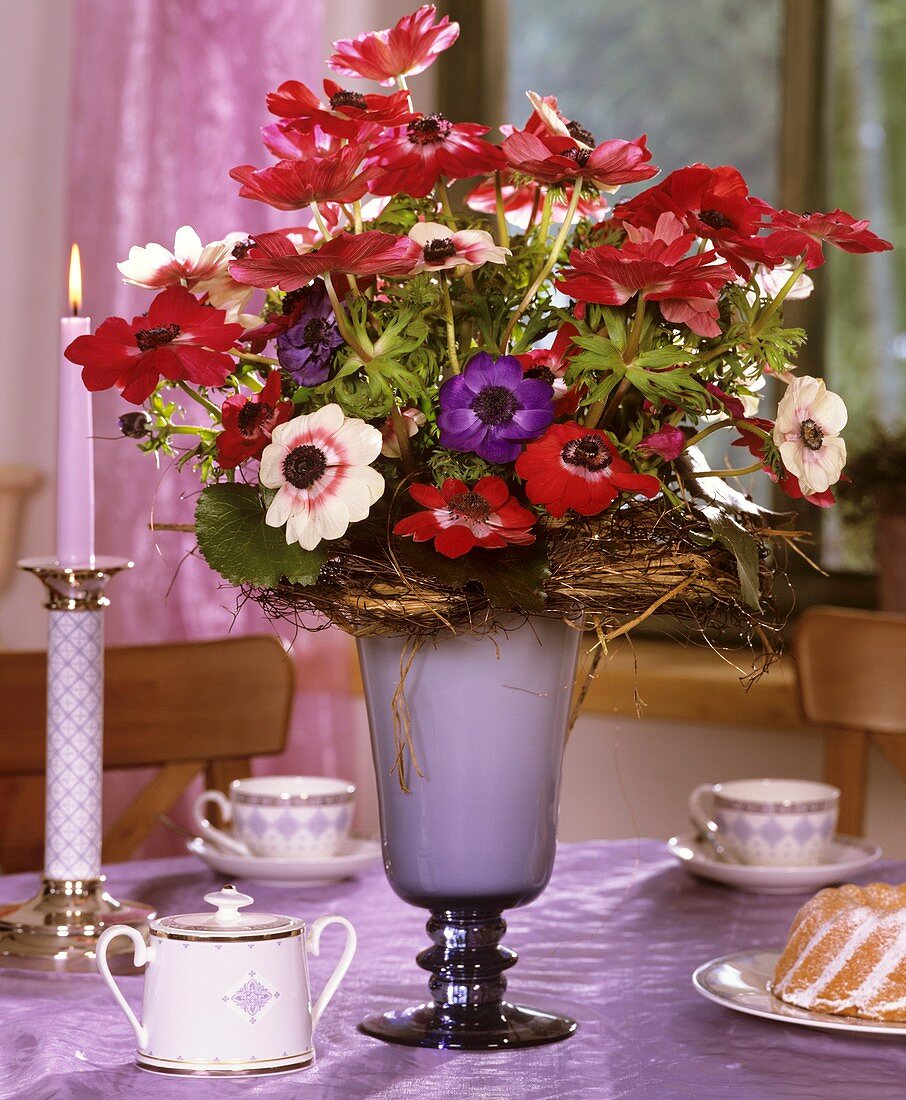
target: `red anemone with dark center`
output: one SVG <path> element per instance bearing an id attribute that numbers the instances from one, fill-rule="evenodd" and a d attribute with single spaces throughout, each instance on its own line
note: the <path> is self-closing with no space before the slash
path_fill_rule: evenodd
<path id="1" fill-rule="evenodd" d="M 506 137 L 501 147 L 508 166 L 521 175 L 546 184 L 558 184 L 574 181 L 579 175 L 587 183 L 603 190 L 615 190 L 621 185 L 648 179 L 657 174 L 659 168 L 650 164 L 651 154 L 646 145 L 646 134 L 634 141 L 618 139 L 608 140 L 590 149 L 571 137 L 554 135 L 548 132 L 536 133 L 526 131 L 515 131 Z"/>
<path id="2" fill-rule="evenodd" d="M 370 151 L 369 162 L 375 169 L 374 178 L 368 183 L 371 194 L 383 196 L 405 193 L 415 198 L 426 197 L 442 178 L 449 181 L 493 172 L 506 166 L 499 148 L 482 139 L 490 128 L 469 123 L 452 123 L 440 113 L 417 117 L 406 126 L 394 129 Z"/>
<path id="3" fill-rule="evenodd" d="M 529 532 L 538 517 L 512 497 L 506 483 L 499 477 L 490 476 L 480 479 L 471 489 L 462 480 L 447 478 L 440 488 L 417 483 L 409 486 L 410 497 L 426 509 L 397 521 L 393 534 L 412 537 L 417 543 L 433 540 L 435 550 L 450 558 L 460 557 L 475 548 L 500 549 L 510 545 L 530 545 L 536 538 Z"/>
<path id="4" fill-rule="evenodd" d="M 526 494 L 532 503 L 544 506 L 552 516 L 561 517 L 571 510 L 585 516 L 597 515 L 611 505 L 623 491 L 639 494 L 649 498 L 656 496 L 661 488 L 658 478 L 637 473 L 619 454 L 611 438 L 603 431 L 585 428 L 573 422 L 553 424 L 541 438 L 528 444 L 516 463 L 516 473 L 525 480 Z"/>
<path id="5" fill-rule="evenodd" d="M 406 235 L 401 237 L 373 230 L 357 234 L 341 233 L 320 247 L 300 255 L 283 234 L 277 232 L 258 235 L 255 240 L 255 247 L 245 259 L 231 263 L 230 270 L 237 282 L 268 289 L 277 287 L 285 291 L 296 291 L 317 277 L 337 273 L 361 276 L 381 275 L 387 277 L 409 273 L 422 256 L 422 249 Z"/>
<path id="6" fill-rule="evenodd" d="M 293 80 L 282 83 L 276 91 L 267 95 L 267 110 L 283 119 L 293 119 L 302 131 L 318 125 L 325 133 L 356 142 L 363 124 L 373 135 L 375 123 L 383 127 L 401 125 L 415 117 L 409 106 L 408 95 L 404 90 L 387 95 L 374 93 L 366 94 L 346 90 L 330 79 L 325 79 L 323 84 L 326 103 L 304 84 Z"/>
<path id="7" fill-rule="evenodd" d="M 365 150 L 359 145 L 348 145 L 332 153 L 313 159 L 285 159 L 268 168 L 258 169 L 251 165 L 238 166 L 230 171 L 230 177 L 242 184 L 239 193 L 241 197 L 255 199 L 282 210 L 294 210 L 309 206 L 316 202 L 351 202 L 359 200 L 366 193 L 372 169 L 361 166 Z"/>
<path id="8" fill-rule="evenodd" d="M 116 387 L 127 401 L 139 405 L 150 396 L 161 378 L 171 381 L 184 381 L 207 387 L 221 386 L 234 368 L 234 360 L 225 352 L 233 346 L 243 330 L 240 324 L 225 324 L 226 312 L 201 303 L 185 287 L 176 286 L 165 289 L 154 298 L 146 315 L 135 317 L 131 323 L 119 317 L 105 319 L 94 334 L 77 337 L 65 350 L 66 359 L 82 366 L 82 378 L 87 390 L 98 391 Z"/>
<path id="9" fill-rule="evenodd" d="M 795 260 L 805 256 L 807 270 L 824 264 L 823 241 L 849 253 L 863 254 L 890 250 L 894 245 L 869 231 L 869 220 L 857 220 L 847 213 L 839 209 L 826 213 L 810 213 L 801 215 L 785 210 L 774 211 L 767 207 L 771 216 L 770 233 L 766 240 L 766 252 L 778 261 L 787 258 Z"/>
<path id="10" fill-rule="evenodd" d="M 717 301 L 720 289 L 735 278 L 733 270 L 727 263 L 715 263 L 714 251 L 686 256 L 696 239 L 694 234 L 684 234 L 678 220 L 670 213 L 661 215 L 654 233 L 639 230 L 637 240 L 629 240 L 620 248 L 604 245 L 583 251 L 573 250 L 570 256 L 571 267 L 565 268 L 555 286 L 569 296 L 583 302 L 610 305 L 623 305 L 638 293 L 647 300 L 659 302 L 662 314 L 668 320 L 685 324 L 698 335 L 712 337 L 720 335 Z"/>
<path id="11" fill-rule="evenodd" d="M 568 322 L 561 326 L 551 347 L 534 349 L 514 356 L 521 364 L 525 376 L 529 378 L 537 378 L 550 384 L 554 388 L 555 418 L 574 414 L 578 408 L 580 393 L 578 387 L 568 388 L 564 378 L 571 360 L 581 350 L 571 342 L 578 332 L 575 326 Z"/>
<path id="12" fill-rule="evenodd" d="M 737 273 L 748 279 L 752 263 L 761 262 L 773 266 L 776 262 L 767 258 L 764 250 L 765 238 L 758 237 L 764 212 L 771 209 L 749 194 L 748 185 L 739 171 L 731 166 L 710 167 L 701 163 L 671 172 L 664 180 L 617 207 L 614 212 L 614 219 L 624 225 L 653 230 L 663 213 L 672 213 L 681 221 L 686 230 L 714 243 L 721 255 L 732 264 Z"/>
<path id="13" fill-rule="evenodd" d="M 232 469 L 249 459 L 260 458 L 265 446 L 270 442 L 273 429 L 279 424 L 289 420 L 293 410 L 293 402 L 282 398 L 280 371 L 270 371 L 264 387 L 260 392 L 249 397 L 237 394 L 226 399 L 221 408 L 223 430 L 217 437 L 218 463 L 222 469 Z"/>

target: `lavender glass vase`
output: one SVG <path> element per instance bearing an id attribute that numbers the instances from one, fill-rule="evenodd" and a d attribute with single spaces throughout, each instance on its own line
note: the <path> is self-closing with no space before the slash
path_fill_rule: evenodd
<path id="1" fill-rule="evenodd" d="M 574 1034 L 576 1023 L 568 1018 L 513 1004 L 504 998 L 507 982 L 504 972 L 516 963 L 516 953 L 499 944 L 506 927 L 501 911 L 532 902 L 548 884 L 555 854 L 561 767 L 581 633 L 557 618 L 534 617 L 527 622 L 503 621 L 491 634 L 429 638 L 416 650 L 403 682 L 404 706 L 398 691 L 402 672 L 413 652 L 413 639 L 373 636 L 358 640 L 377 777 L 384 865 L 392 887 L 403 900 L 432 911 L 426 927 L 434 945 L 418 955 L 418 964 L 430 972 L 430 1002 L 365 1018 L 360 1027 L 365 1033 L 387 1041 L 427 1047 L 477 1050 L 520 1047 L 556 1041 Z M 422 776 L 416 774 L 407 756 L 408 793 L 402 789 L 394 768 L 400 737 L 399 717 L 407 710 L 411 742 Z"/>

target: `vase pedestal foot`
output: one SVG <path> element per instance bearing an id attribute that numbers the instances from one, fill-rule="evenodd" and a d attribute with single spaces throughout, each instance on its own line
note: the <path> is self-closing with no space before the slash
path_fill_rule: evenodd
<path id="1" fill-rule="evenodd" d="M 514 1049 L 556 1042 L 570 1037 L 577 1030 L 577 1023 L 568 1017 L 556 1015 L 502 1001 L 489 1012 L 452 1014 L 431 1002 L 406 1009 L 368 1016 L 360 1024 L 360 1030 L 368 1035 L 391 1043 L 439 1049 L 480 1050 Z"/>
<path id="2" fill-rule="evenodd" d="M 507 928 L 499 910 L 457 909 L 433 910 L 426 928 L 435 945 L 417 956 L 418 965 L 432 974 L 428 984 L 434 1001 L 404 1009 L 371 1015 L 359 1027 L 367 1035 L 392 1043 L 440 1049 L 480 1050 L 512 1049 L 560 1041 L 573 1035 L 578 1025 L 572 1019 L 512 1003 L 503 998 L 508 983 L 503 973 L 517 962 L 517 953 L 499 943 Z"/>

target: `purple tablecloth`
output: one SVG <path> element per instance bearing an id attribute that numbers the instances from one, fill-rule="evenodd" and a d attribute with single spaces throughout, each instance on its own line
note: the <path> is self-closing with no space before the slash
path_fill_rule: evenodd
<path id="1" fill-rule="evenodd" d="M 690 878 L 655 841 L 602 841 L 561 847 L 550 887 L 535 905 L 509 913 L 508 943 L 522 954 L 510 976 L 510 990 L 517 1000 L 570 1013 L 581 1023 L 576 1037 L 552 1046 L 504 1053 L 460 1054 L 388 1046 L 358 1033 L 355 1024 L 367 1012 L 424 999 L 426 975 L 415 966 L 414 953 L 424 945 L 423 914 L 393 896 L 379 866 L 356 881 L 302 891 L 284 887 L 249 886 L 258 908 L 310 919 L 329 911 L 350 917 L 359 932 L 359 953 L 316 1034 L 317 1067 L 288 1076 L 228 1082 L 158 1078 L 132 1067 L 133 1034 L 99 978 L 50 979 L 0 970 L 0 1097 L 33 1100 L 79 1100 L 90 1097 L 160 1098 L 303 1097 L 315 1100 L 587 1100 L 591 1098 L 750 1100 L 871 1096 L 872 1100 L 906 1096 L 906 1041 L 830 1034 L 738 1015 L 700 998 L 689 979 L 697 964 L 732 950 L 779 943 L 802 898 L 747 895 Z M 108 869 L 112 892 L 144 899 L 163 913 L 190 911 L 221 880 L 192 858 L 123 864 Z M 35 883 L 32 875 L 0 878 L 0 901 L 26 896 Z M 315 990 L 333 963 L 332 941 L 326 933 L 322 958 L 311 960 Z M 900 882 L 906 875 L 904 865 L 885 864 L 868 878 Z M 120 982 L 136 1009 L 140 1003 L 141 977 L 126 977 Z"/>

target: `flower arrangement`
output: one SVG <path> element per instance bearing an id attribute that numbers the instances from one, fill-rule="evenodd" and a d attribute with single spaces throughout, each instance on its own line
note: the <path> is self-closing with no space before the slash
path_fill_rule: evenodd
<path id="1" fill-rule="evenodd" d="M 761 550 L 779 531 L 729 479 L 765 474 L 791 497 L 828 507 L 845 460 L 843 401 L 816 379 L 796 376 L 792 358 L 805 333 L 783 325 L 783 302 L 808 294 L 827 245 L 862 254 L 892 247 L 843 211 L 797 215 L 755 198 L 735 167 L 693 164 L 650 184 L 658 173 L 644 137 L 600 141 L 549 97 L 528 93 L 532 111 L 524 127 L 503 126 L 501 144 L 491 142 L 487 128 L 416 111 L 405 81 L 456 42 L 458 27 L 427 4 L 390 29 L 336 42 L 327 66 L 341 77 L 376 81 L 390 91 L 361 93 L 325 79 L 323 95 L 292 79 L 268 96 L 263 139 L 276 164 L 233 168 L 240 195 L 288 212 L 285 229 L 250 236 L 235 231 L 205 246 L 188 226 L 178 230 L 172 251 L 156 243 L 134 248 L 119 268 L 126 282 L 157 292 L 144 316 L 108 319 L 66 350 L 91 391 L 115 387 L 140 410 L 121 417 L 121 427 L 143 450 L 195 469 L 203 484 L 194 521 L 199 548 L 213 568 L 275 612 L 317 610 L 354 632 L 473 628 L 478 608 L 626 619 L 659 609 L 706 619 L 720 607 L 758 627 L 770 569 Z M 753 458 L 740 468 L 708 468 L 698 444 L 718 432 Z M 759 394 L 768 375 L 782 392 L 774 421 L 761 413 Z M 471 180 L 464 210 L 453 210 L 446 185 Z M 633 183 L 647 188 L 613 206 L 613 192 Z"/>

